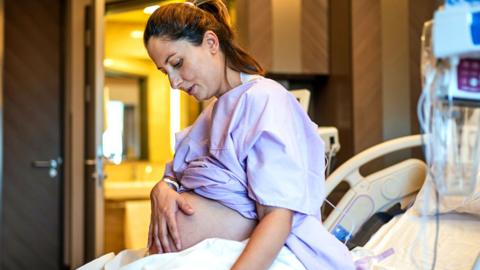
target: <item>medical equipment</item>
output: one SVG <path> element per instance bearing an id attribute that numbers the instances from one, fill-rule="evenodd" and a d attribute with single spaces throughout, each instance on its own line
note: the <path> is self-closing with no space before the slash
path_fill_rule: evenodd
<path id="1" fill-rule="evenodd" d="M 418 106 L 419 121 L 424 133 L 429 135 L 425 137 L 425 154 L 430 174 L 440 195 L 467 195 L 474 191 L 479 176 L 478 172 L 480 160 L 480 136 L 478 128 L 480 119 L 480 0 L 447 0 L 444 7 L 436 11 L 433 22 L 425 24 L 424 34 L 422 38 L 422 67 L 423 89 Z"/>
<path id="2" fill-rule="evenodd" d="M 340 149 L 340 145 L 338 131 L 337 127 L 327 126 L 321 126 L 317 128 L 317 134 L 321 137 L 325 144 L 326 164 L 326 176 L 328 176 L 332 167 L 332 161 Z M 308 114 L 308 110 L 310 102 L 310 98 L 311 94 L 309 89 L 295 89 L 293 90 L 289 90 L 291 94 L 295 97 L 304 111 Z"/>
<path id="3" fill-rule="evenodd" d="M 333 162 L 332 161 L 340 149 L 340 146 L 338 133 L 338 129 L 334 127 L 328 127 L 322 126 L 324 127 L 318 127 L 317 130 L 318 133 L 324 142 L 325 144 L 326 166 L 326 171 L 325 175 L 328 176 L 333 166 L 332 167 Z"/>
<path id="4" fill-rule="evenodd" d="M 444 5 L 435 12 L 433 22 L 426 22 L 422 37 L 422 52 L 421 65 L 423 89 L 418 105 L 418 115 L 421 128 L 425 135 L 425 157 L 428 167 L 428 178 L 434 181 L 437 193 L 435 197 L 436 206 L 434 243 L 431 269 L 435 269 L 437 261 L 439 234 L 439 196 L 468 196 L 476 190 L 476 185 L 479 177 L 480 149 L 480 134 L 478 127 L 480 119 L 480 0 L 446 0 Z M 424 249 L 428 249 L 424 227 L 419 232 L 416 239 L 424 243 Z M 422 223 L 427 225 L 427 215 L 423 212 Z M 427 209 L 429 205 L 425 204 L 423 210 Z M 413 248 L 410 252 L 413 258 Z M 423 255 L 428 256 L 428 252 Z"/>

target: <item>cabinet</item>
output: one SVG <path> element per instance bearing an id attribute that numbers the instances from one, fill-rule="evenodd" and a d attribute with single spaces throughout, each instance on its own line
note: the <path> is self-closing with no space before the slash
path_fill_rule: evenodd
<path id="1" fill-rule="evenodd" d="M 140 200 L 105 200 L 105 207 L 104 230 L 104 253 L 113 252 L 117 253 L 125 249 L 137 249 L 146 247 L 148 239 L 148 233 L 150 221 L 150 200 L 138 199 Z"/>
<path id="2" fill-rule="evenodd" d="M 251 53 L 269 73 L 306 74 L 329 74 L 328 8 L 328 0 L 257 0 L 253 1 L 245 0 L 236 0 L 234 6 L 235 10 L 234 21 L 239 43 Z"/>

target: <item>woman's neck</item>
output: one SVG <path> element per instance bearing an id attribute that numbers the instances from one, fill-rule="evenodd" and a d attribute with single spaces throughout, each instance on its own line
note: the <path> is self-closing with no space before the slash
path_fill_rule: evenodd
<path id="1" fill-rule="evenodd" d="M 224 82 L 222 85 L 222 90 L 217 97 L 217 98 L 234 88 L 242 84 L 240 76 L 240 72 L 239 72 L 227 67 L 226 70 L 226 74 Z"/>

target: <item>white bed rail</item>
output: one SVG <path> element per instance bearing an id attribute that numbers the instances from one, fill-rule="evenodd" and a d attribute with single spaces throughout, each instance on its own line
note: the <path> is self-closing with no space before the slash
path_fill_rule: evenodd
<path id="1" fill-rule="evenodd" d="M 421 146 L 422 142 L 422 135 L 412 135 L 387 141 L 367 149 L 356 155 L 336 169 L 326 180 L 326 193 L 330 194 L 342 181 L 346 181 L 351 187 L 349 191 L 345 194 L 332 212 L 323 223 L 329 231 L 339 230 L 345 230 L 346 233 L 354 234 L 360 226 L 362 224 L 375 213 L 385 209 L 418 191 L 421 187 L 424 181 L 426 172 L 426 166 L 423 161 L 416 159 L 408 159 L 374 173 L 367 176 L 361 175 L 359 169 L 367 163 L 375 159 L 400 150 Z"/>

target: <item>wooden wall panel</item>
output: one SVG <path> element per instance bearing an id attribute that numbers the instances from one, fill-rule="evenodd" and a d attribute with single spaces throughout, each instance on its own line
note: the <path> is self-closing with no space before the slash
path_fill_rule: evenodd
<path id="1" fill-rule="evenodd" d="M 353 96 L 354 152 L 357 153 L 382 141 L 383 137 L 382 86 L 381 65 L 382 67 L 381 42 L 381 11 L 380 0 L 354 0 L 352 3 L 352 44 Z"/>
<path id="2" fill-rule="evenodd" d="M 329 38 L 328 9 L 328 0 L 302 0 L 301 14 L 301 54 L 302 70 L 304 73 L 325 74 L 329 73 L 329 49 L 328 42 Z"/>
<path id="3" fill-rule="evenodd" d="M 253 1 L 243 0 L 236 0 L 235 7 L 237 36 L 240 44 L 259 61 L 269 73 L 298 74 L 328 74 L 329 70 L 329 4 L 329 0 L 298 0 L 294 1 L 272 0 L 257 0 Z M 286 16 L 287 12 L 290 17 Z"/>
<path id="4" fill-rule="evenodd" d="M 410 91 L 411 113 L 411 128 L 412 134 L 419 133 L 419 127 L 416 109 L 417 102 L 421 92 L 420 58 L 421 44 L 420 40 L 424 22 L 432 19 L 438 1 L 432 0 L 422 0 L 424 1 L 409 0 L 409 26 L 410 60 Z"/>
<path id="5" fill-rule="evenodd" d="M 408 10 L 408 0 L 398 0 L 394 1 L 388 0 L 381 0 L 382 18 L 382 77 L 383 99 L 383 139 L 390 139 L 411 134 L 410 127 L 410 123 L 411 119 L 410 114 L 411 110 L 410 97 L 409 47 Z"/>
<path id="6" fill-rule="evenodd" d="M 341 164 L 353 155 L 353 122 L 352 67 L 352 52 L 351 33 L 352 29 L 351 16 L 351 0 L 334 0 L 329 2 L 328 21 L 329 28 L 328 31 L 330 33 L 328 42 L 329 50 L 329 75 L 326 83 L 313 91 L 311 98 L 311 116 L 313 120 L 320 125 L 327 126 L 334 126 L 338 129 L 341 149 L 337 155 L 337 165 Z"/>
<path id="7" fill-rule="evenodd" d="M 273 41 L 272 32 L 272 17 L 271 0 L 257 0 L 253 1 L 249 1 L 248 12 L 249 23 L 247 31 L 248 34 L 249 50 L 255 58 L 266 70 L 270 70 L 273 64 L 272 51 L 273 46 L 272 41 Z"/>

